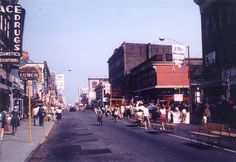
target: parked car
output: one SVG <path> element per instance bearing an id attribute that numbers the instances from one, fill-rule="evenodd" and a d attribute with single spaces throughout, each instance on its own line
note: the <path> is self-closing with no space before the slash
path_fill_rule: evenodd
<path id="1" fill-rule="evenodd" d="M 70 107 L 69 112 L 76 112 L 76 108 L 74 107 Z"/>

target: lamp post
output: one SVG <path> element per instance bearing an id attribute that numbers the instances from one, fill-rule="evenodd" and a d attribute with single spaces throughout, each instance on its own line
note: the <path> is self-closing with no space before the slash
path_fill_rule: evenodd
<path id="1" fill-rule="evenodd" d="M 169 40 L 181 45 L 185 46 L 186 49 L 187 47 L 188 61 L 188 71 L 189 85 L 189 99 L 190 113 L 191 115 L 192 109 L 192 97 L 191 84 L 191 80 L 190 65 L 190 50 L 189 46 L 182 43 L 178 41 L 177 41 L 174 39 L 162 37 L 159 37 L 159 39 L 160 41 Z"/>

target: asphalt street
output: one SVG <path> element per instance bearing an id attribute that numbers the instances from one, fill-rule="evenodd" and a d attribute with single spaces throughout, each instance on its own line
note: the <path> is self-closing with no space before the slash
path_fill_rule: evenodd
<path id="1" fill-rule="evenodd" d="M 57 122 L 48 139 L 38 149 L 33 155 L 29 161 L 34 162 L 42 161 L 73 162 L 129 162 L 198 162 L 202 161 L 207 162 L 236 162 L 236 154 L 216 148 L 193 144 L 183 138 L 184 139 L 178 138 L 170 134 L 162 133 L 154 133 L 149 130 L 145 130 L 141 127 L 136 127 L 125 120 L 119 120 L 115 122 L 110 118 L 103 117 L 103 127 L 97 125 L 96 116 L 91 112 L 64 112 L 62 122 Z"/>

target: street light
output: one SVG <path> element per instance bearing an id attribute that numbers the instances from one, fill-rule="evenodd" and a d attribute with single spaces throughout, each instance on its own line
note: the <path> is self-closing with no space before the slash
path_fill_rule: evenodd
<path id="1" fill-rule="evenodd" d="M 159 39 L 160 41 L 169 40 L 181 45 L 185 46 L 187 48 L 188 60 L 188 65 L 189 69 L 188 70 L 189 84 L 189 100 L 190 104 L 189 102 L 190 106 L 190 112 L 192 112 L 192 97 L 191 84 L 191 80 L 190 65 L 190 50 L 189 46 L 184 44 L 180 42 L 175 40 L 176 39 L 167 38 L 163 37 L 159 37 Z"/>

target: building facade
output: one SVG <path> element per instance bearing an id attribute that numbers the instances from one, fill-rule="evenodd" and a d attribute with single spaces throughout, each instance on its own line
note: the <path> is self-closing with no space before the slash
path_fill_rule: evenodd
<path id="1" fill-rule="evenodd" d="M 19 60 L 10 58 L 4 56 L 7 52 L 11 52 L 21 54 L 22 50 L 22 44 L 23 40 L 22 39 L 24 26 L 25 10 L 18 4 L 18 0 L 0 0 L 1 11 L 0 12 L 0 53 L 1 51 L 0 64 L 0 112 L 4 110 L 7 111 L 12 111 L 14 107 L 19 109 L 22 117 L 24 113 L 24 105 L 25 107 L 24 101 L 26 98 L 24 89 L 25 87 L 24 82 L 19 79 L 18 72 L 18 68 L 17 64 L 7 62 L 11 60 Z M 17 13 L 12 13 L 12 9 L 17 7 Z M 6 10 L 7 7 L 10 10 Z"/>
<path id="2" fill-rule="evenodd" d="M 91 104 L 93 100 L 95 103 L 96 101 L 96 92 L 95 90 L 97 86 L 98 86 L 100 82 L 104 82 L 110 80 L 106 77 L 89 77 L 88 80 L 88 103 Z"/>
<path id="3" fill-rule="evenodd" d="M 157 55 L 162 58 L 164 58 L 168 60 L 172 59 L 171 52 L 171 46 L 167 45 L 155 45 L 148 43 L 150 44 L 128 43 L 124 42 L 119 48 L 115 49 L 113 55 L 109 58 L 108 62 L 109 70 L 109 80 L 111 84 L 112 90 L 111 89 L 112 95 L 118 98 L 129 98 L 131 94 L 130 84 L 130 80 L 129 76 L 131 69 L 139 65 L 155 55 Z"/>
<path id="4" fill-rule="evenodd" d="M 227 101 L 232 100 L 236 101 L 236 18 L 236 0 L 194 0 L 195 3 L 199 5 L 200 9 L 201 17 L 202 39 L 203 61 L 204 68 L 205 90 L 206 99 L 210 101 L 225 100 Z"/>
<path id="5" fill-rule="evenodd" d="M 108 105 L 109 100 L 110 96 L 110 84 L 108 78 L 107 80 L 103 80 L 99 82 L 100 83 L 96 86 L 95 90 L 96 94 L 96 101 L 100 103 L 100 105 Z"/>
<path id="6" fill-rule="evenodd" d="M 84 88 L 80 87 L 79 89 L 78 96 L 78 102 L 79 104 L 88 105 L 88 97 L 89 91 L 88 93 L 88 88 Z"/>
<path id="7" fill-rule="evenodd" d="M 132 91 L 133 97 L 138 98 L 145 100 L 149 102 L 153 101 L 155 102 L 164 98 L 167 97 L 173 96 L 175 94 L 182 94 L 185 96 L 189 96 L 188 93 L 189 86 L 188 71 L 188 66 L 185 66 L 181 68 L 175 65 L 174 66 L 172 61 L 161 60 L 159 56 L 155 56 L 151 59 L 150 59 L 136 67 L 131 70 L 130 76 L 130 80 L 131 80 L 130 84 L 132 87 Z"/>

